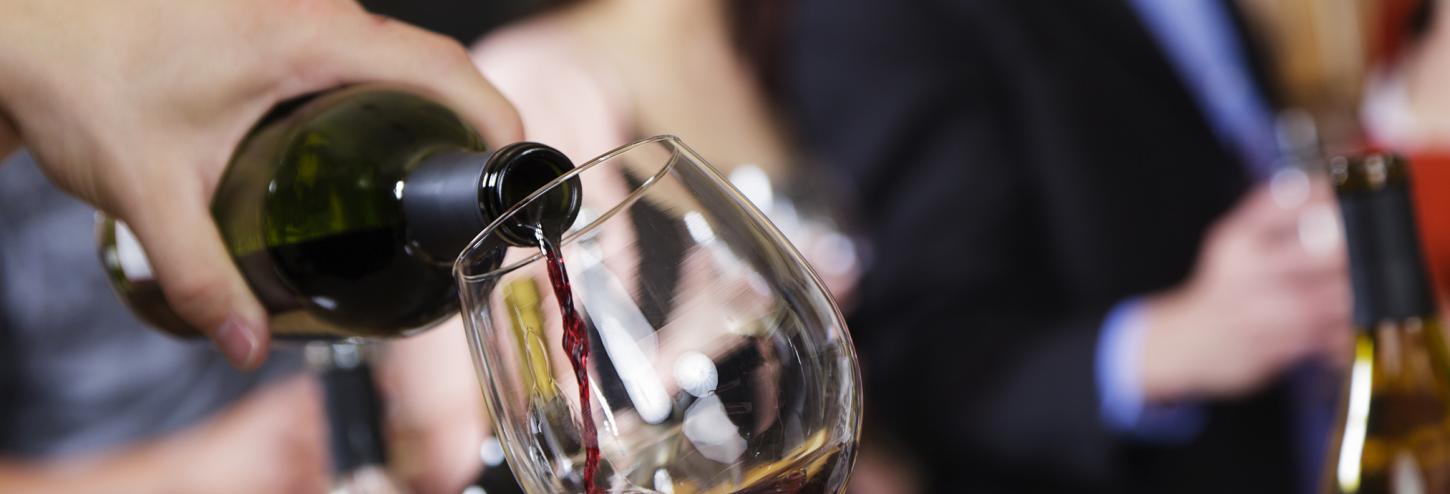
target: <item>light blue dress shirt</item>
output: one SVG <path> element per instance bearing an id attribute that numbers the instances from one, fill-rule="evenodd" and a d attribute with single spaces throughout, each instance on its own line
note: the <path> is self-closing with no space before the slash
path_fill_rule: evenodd
<path id="1" fill-rule="evenodd" d="M 1173 67 L 1218 136 L 1258 174 L 1266 174 L 1277 155 L 1272 116 L 1267 105 L 1258 92 L 1233 24 L 1221 0 L 1129 0 L 1132 6 Z M 1106 318 L 1098 343 L 1097 380 L 1102 398 L 1102 414 L 1108 425 L 1117 431 L 1160 442 L 1177 442 L 1191 439 L 1203 423 L 1203 413 L 1198 407 L 1183 406 L 1164 409 L 1145 407 L 1137 362 L 1140 354 L 1144 330 L 1137 300 L 1121 302 Z"/>
<path id="2" fill-rule="evenodd" d="M 1273 112 L 1257 86 L 1247 54 L 1224 0 L 1131 0 L 1130 3 L 1173 67 L 1219 138 L 1239 155 L 1254 173 L 1262 177 L 1268 175 L 1278 155 Z"/>
<path id="3" fill-rule="evenodd" d="M 1224 0 L 1133 0 L 1129 2 L 1175 70 L 1218 137 L 1237 154 L 1256 177 L 1265 178 L 1271 173 L 1278 154 L 1273 113 L 1255 83 L 1247 56 Z M 1109 427 L 1122 434 L 1160 444 L 1175 444 L 1193 440 L 1201 430 L 1207 413 L 1200 404 L 1146 405 L 1138 366 L 1145 331 L 1139 299 L 1132 299 L 1119 303 L 1105 319 L 1097 347 L 1096 378 L 1102 401 L 1102 416 Z M 1295 432 L 1301 450 L 1299 483 L 1307 489 L 1313 488 L 1332 411 L 1315 400 L 1299 399 Z M 1308 365 L 1294 370 L 1291 378 L 1296 388 L 1307 388 L 1320 374 Z"/>

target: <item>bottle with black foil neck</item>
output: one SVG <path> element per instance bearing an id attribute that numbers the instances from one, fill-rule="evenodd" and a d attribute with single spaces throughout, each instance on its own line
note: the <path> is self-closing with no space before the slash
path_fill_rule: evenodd
<path id="1" fill-rule="evenodd" d="M 382 395 L 374 378 L 373 364 L 379 357 L 378 345 L 374 343 L 356 343 L 349 341 L 312 341 L 305 346 L 305 364 L 321 383 L 332 475 L 331 494 L 401 494 L 407 492 L 404 483 L 387 470 L 389 451 L 384 425 L 385 406 Z"/>
<path id="2" fill-rule="evenodd" d="M 215 192 L 211 209 L 222 238 L 251 289 L 271 314 L 270 329 L 280 339 L 317 339 L 398 336 L 436 324 L 457 311 L 459 299 L 450 267 L 458 255 L 483 228 L 517 202 L 573 168 L 567 157 L 546 145 L 524 142 L 489 150 L 470 126 L 444 106 L 412 93 L 386 87 L 365 85 L 339 89 L 278 106 L 238 147 Z M 102 217 L 98 233 L 101 255 L 116 291 L 141 319 L 169 333 L 186 336 L 202 335 L 174 312 L 151 274 L 150 265 L 138 242 L 123 223 Z M 531 217 L 539 224 L 505 225 L 500 238 L 521 246 L 532 246 L 536 228 L 566 228 L 577 213 L 580 191 L 576 180 L 554 190 Z"/>
<path id="3" fill-rule="evenodd" d="M 1340 203 L 1348 245 L 1356 331 L 1353 362 L 1342 400 L 1340 420 L 1324 469 L 1323 493 L 1399 493 L 1450 492 L 1450 368 L 1447 364 L 1447 352 L 1423 258 L 1411 199 L 1409 168 L 1405 160 L 1392 154 L 1373 153 L 1330 160 L 1330 169 Z"/>

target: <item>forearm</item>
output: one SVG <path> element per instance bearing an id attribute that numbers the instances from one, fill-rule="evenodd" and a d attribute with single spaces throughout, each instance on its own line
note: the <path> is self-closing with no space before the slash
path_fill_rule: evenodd
<path id="1" fill-rule="evenodd" d="M 185 465 L 168 465 L 161 461 L 157 452 L 161 445 L 145 445 L 91 457 L 69 460 L 30 462 L 0 459 L 0 492 L 22 494 L 36 493 L 55 494 L 119 494 L 143 492 L 160 494 L 179 493 L 170 482 L 184 471 Z"/>

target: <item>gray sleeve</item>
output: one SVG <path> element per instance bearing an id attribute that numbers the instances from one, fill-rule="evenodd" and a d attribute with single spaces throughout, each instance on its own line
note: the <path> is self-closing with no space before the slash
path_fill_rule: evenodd
<path id="1" fill-rule="evenodd" d="M 233 370 L 206 340 L 177 340 L 148 328 L 134 318 L 112 291 L 97 258 L 94 237 L 95 210 L 57 189 L 46 180 L 33 160 L 21 153 L 0 168 L 0 455 L 33 458 L 82 453 L 159 437 L 205 419 L 235 402 L 271 377 L 296 371 L 298 357 L 279 347 L 262 372 L 246 373 Z"/>

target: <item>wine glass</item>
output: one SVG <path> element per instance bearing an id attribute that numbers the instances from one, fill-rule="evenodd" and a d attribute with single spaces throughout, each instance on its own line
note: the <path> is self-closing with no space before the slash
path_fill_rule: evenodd
<path id="1" fill-rule="evenodd" d="M 767 219 L 699 156 L 673 136 L 660 136 L 636 142 L 582 165 L 519 202 L 475 239 L 455 263 L 466 327 L 488 407 L 517 478 L 528 492 L 759 493 L 836 493 L 844 490 L 854 458 L 861 413 L 858 361 L 839 310 L 812 269 Z M 562 237 L 555 242 L 539 229 L 541 243 L 555 244 L 563 262 L 551 283 L 549 259 L 537 248 L 520 248 L 497 237 L 509 234 L 505 225 L 530 224 L 535 202 L 557 199 L 566 188 L 579 203 L 577 218 L 557 227 Z M 566 331 L 569 310 L 574 310 L 589 351 L 581 375 L 573 372 Z M 597 431 L 598 470 L 588 475 L 588 438 Z M 574 306 L 561 311 L 559 292 Z"/>

